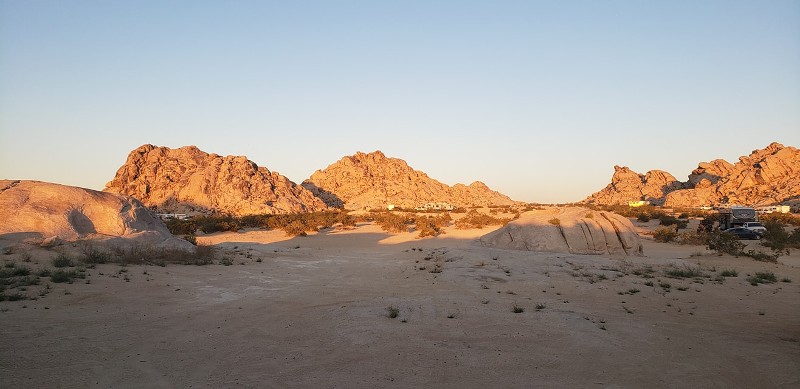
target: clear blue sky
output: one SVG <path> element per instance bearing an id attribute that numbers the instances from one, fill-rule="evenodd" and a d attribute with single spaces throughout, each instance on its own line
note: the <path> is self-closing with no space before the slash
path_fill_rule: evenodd
<path id="1" fill-rule="evenodd" d="M 131 150 L 145 143 L 174 147 L 193 144 L 206 151 L 224 155 L 244 155 L 298 183 L 344 156 L 379 149 L 448 184 L 480 180 L 518 200 L 536 202 L 574 202 L 609 184 L 615 163 L 642 172 L 662 168 L 683 181 L 698 162 L 721 158 L 731 161 L 773 141 L 800 147 L 800 1 L 252 1 L 0 1 L 0 178 L 41 180 L 100 189 L 110 180 Z"/>

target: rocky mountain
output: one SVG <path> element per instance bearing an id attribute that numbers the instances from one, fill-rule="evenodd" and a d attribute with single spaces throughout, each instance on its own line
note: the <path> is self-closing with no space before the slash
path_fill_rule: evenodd
<path id="1" fill-rule="evenodd" d="M 630 201 L 647 200 L 654 204 L 676 207 L 693 207 L 731 204 L 752 205 L 756 206 L 774 204 L 800 198 L 800 150 L 794 147 L 773 143 L 763 149 L 755 150 L 749 155 L 740 157 L 738 162 L 732 163 L 719 159 L 708 162 L 701 162 L 689 176 L 686 182 L 677 181 L 671 174 L 658 170 L 649 171 L 644 175 L 632 171 L 626 167 L 615 166 L 615 172 L 609 185 L 588 197 L 584 202 L 603 205 L 618 204 L 626 204 Z"/>
<path id="2" fill-rule="evenodd" d="M 319 211 L 327 208 L 324 202 L 317 198 L 310 192 L 281 175 L 259 166 L 242 156 L 221 156 L 204 152 L 193 145 L 174 149 L 147 144 L 133 150 L 129 155 L 125 164 L 119 168 L 114 179 L 106 185 L 105 192 L 129 195 L 140 200 L 147 206 L 164 213 L 225 213 L 234 215 L 291 213 Z"/>
<path id="3" fill-rule="evenodd" d="M 156 217 L 140 202 L 134 198 L 82 188 L 37 181 L 0 180 L 0 235 L 16 236 L 25 239 L 49 239 L 56 238 L 73 241 L 80 239 L 107 239 L 122 238 L 127 240 L 144 241 L 155 245 L 188 248 L 193 246 L 184 240 L 173 237 L 160 219 Z"/>
<path id="4" fill-rule="evenodd" d="M 451 187 L 432 178 L 423 172 L 413 169 L 403 160 L 396 158 L 388 158 L 380 150 L 368 154 L 360 152 L 343 158 L 324 169 L 316 171 L 302 185 L 320 197 L 331 207 L 351 209 L 365 209 L 384 208 L 389 205 L 393 205 L 405 208 L 415 208 L 431 202 L 445 202 L 457 207 L 497 205 L 509 205 L 515 203 L 510 198 L 489 188 L 484 184 L 477 181 L 469 185 L 457 184 Z"/>

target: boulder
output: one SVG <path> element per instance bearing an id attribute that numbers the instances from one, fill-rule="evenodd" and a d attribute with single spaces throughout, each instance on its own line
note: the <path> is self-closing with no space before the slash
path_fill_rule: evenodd
<path id="1" fill-rule="evenodd" d="M 102 240 L 124 240 L 141 242 L 157 246 L 165 246 L 190 249 L 191 244 L 172 235 L 161 220 L 153 215 L 143 204 L 134 198 L 82 188 L 38 181 L 16 180 L 0 180 L 0 236 L 7 237 L 24 236 L 30 239 L 31 235 L 39 237 L 40 243 L 49 246 L 59 245 L 64 241 L 72 241 L 89 239 Z"/>
<path id="2" fill-rule="evenodd" d="M 610 212 L 594 211 L 579 207 L 568 207 L 533 211 L 523 213 L 520 218 L 480 238 L 480 243 L 485 246 L 505 249 L 599 255 L 603 254 L 643 256 L 643 250 L 640 238 L 631 222 L 627 218 Z"/>

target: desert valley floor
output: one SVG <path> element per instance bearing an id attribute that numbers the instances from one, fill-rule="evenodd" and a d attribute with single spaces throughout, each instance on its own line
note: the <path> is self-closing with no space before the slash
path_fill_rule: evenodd
<path id="1" fill-rule="evenodd" d="M 290 239 L 280 231 L 252 231 L 206 235 L 198 241 L 214 244 L 234 263 L 230 266 L 151 266 L 107 264 L 88 270 L 89 278 L 70 284 L 53 284 L 51 293 L 34 301 L 0 302 L 0 386 L 7 388 L 174 388 L 313 388 L 435 387 L 439 388 L 532 387 L 800 387 L 800 255 L 795 252 L 773 264 L 713 254 L 702 247 L 664 244 L 644 239 L 645 257 L 616 257 L 501 250 L 482 247 L 475 240 L 493 229 L 454 230 L 435 238 L 415 239 L 411 233 L 387 234 L 374 224 L 363 224 L 352 230 L 333 230 Z M 773 272 L 782 282 L 752 286 L 745 278 L 760 271 Z M 703 274 L 681 278 L 666 276 L 668 269 L 700 269 Z M 46 264 L 53 252 L 34 252 L 32 261 Z M 737 270 L 736 277 L 720 277 L 722 270 Z"/>

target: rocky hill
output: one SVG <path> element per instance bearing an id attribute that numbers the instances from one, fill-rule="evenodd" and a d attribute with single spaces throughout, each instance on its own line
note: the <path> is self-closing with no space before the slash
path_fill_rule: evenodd
<path id="1" fill-rule="evenodd" d="M 509 205 L 515 203 L 510 198 L 489 188 L 484 184 L 477 181 L 469 185 L 457 184 L 451 187 L 432 178 L 423 172 L 413 169 L 403 160 L 396 158 L 389 158 L 379 151 L 366 154 L 359 152 L 354 155 L 345 157 L 322 170 L 317 171 L 302 185 L 316 194 L 332 207 L 351 209 L 363 209 L 384 208 L 389 204 L 405 208 L 415 208 L 431 202 L 445 202 L 457 207 L 497 205 Z"/>
<path id="2" fill-rule="evenodd" d="M 82 188 L 37 181 L 0 180 L 0 236 L 28 239 L 48 239 L 57 238 L 65 240 L 123 238 L 127 240 L 144 241 L 156 245 L 187 248 L 192 246 L 184 240 L 173 237 L 161 220 L 156 217 L 140 202 L 134 198 Z"/>
<path id="3" fill-rule="evenodd" d="M 210 213 L 217 212 L 235 215 L 296 213 L 324 210 L 328 207 L 310 192 L 281 175 L 259 166 L 242 156 L 221 156 L 204 152 L 193 146 L 188 146 L 175 149 L 144 144 L 130 153 L 125 164 L 119 168 L 114 179 L 107 184 L 104 191 L 132 196 L 140 200 L 147 206 L 164 213 Z"/>
<path id="4" fill-rule="evenodd" d="M 643 175 L 632 171 L 626 167 L 615 166 L 615 172 L 609 185 L 588 197 L 586 203 L 603 205 L 618 204 L 626 204 L 630 201 L 646 200 L 658 205 L 677 207 L 687 207 L 710 206 L 730 204 L 753 205 L 769 205 L 800 198 L 800 150 L 794 147 L 773 143 L 763 149 L 755 150 L 749 155 L 740 157 L 738 162 L 733 164 L 721 159 L 701 163 L 689 176 L 687 182 L 680 182 L 667 172 L 656 170 L 650 171 Z"/>

